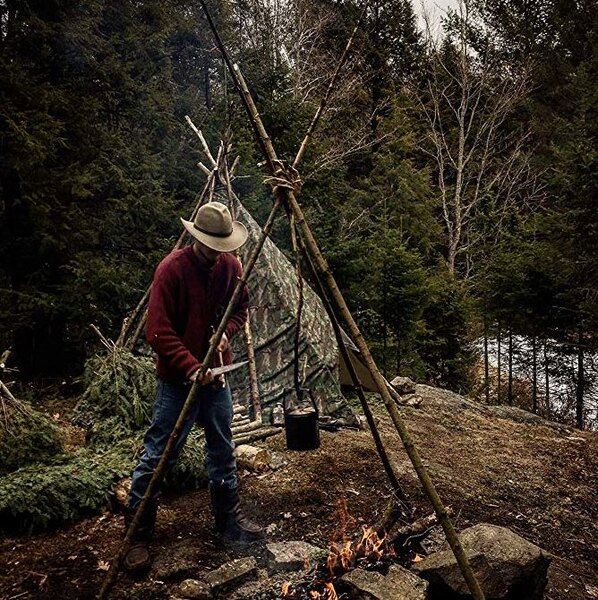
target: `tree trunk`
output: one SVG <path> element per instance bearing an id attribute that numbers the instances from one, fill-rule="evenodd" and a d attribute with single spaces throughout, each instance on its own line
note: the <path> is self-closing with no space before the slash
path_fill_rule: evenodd
<path id="1" fill-rule="evenodd" d="M 513 392 L 512 388 L 513 378 L 513 335 L 512 326 L 509 326 L 508 355 L 508 404 L 511 405 L 513 404 Z"/>
<path id="2" fill-rule="evenodd" d="M 489 366 L 488 343 L 488 325 L 486 319 L 484 322 L 484 386 L 486 402 L 488 404 L 490 404 L 490 395 L 489 372 Z"/>
<path id="3" fill-rule="evenodd" d="M 501 367 L 502 369 L 501 360 L 501 349 L 502 335 L 501 324 L 499 320 L 498 324 L 497 339 L 497 404 L 501 405 Z"/>
<path id="4" fill-rule="evenodd" d="M 576 394 L 576 427 L 580 429 L 584 429 L 584 396 L 585 380 L 584 365 L 583 340 L 583 331 L 581 325 L 580 325 L 578 333 L 578 368 Z"/>
<path id="5" fill-rule="evenodd" d="M 396 370 L 397 370 L 396 374 L 399 375 L 401 374 L 402 360 L 401 336 L 401 330 L 399 326 L 397 326 L 396 329 Z"/>
<path id="6" fill-rule="evenodd" d="M 204 91 L 205 105 L 207 110 L 211 110 L 212 106 L 211 90 L 210 75 L 210 60 L 206 52 L 204 64 Z"/>
<path id="7" fill-rule="evenodd" d="M 551 418 L 550 393 L 549 367 L 548 351 L 548 339 L 545 339 L 544 344 L 544 366 L 545 374 L 544 372 L 545 380 L 545 393 L 546 411 L 546 415 L 549 420 Z"/>
<path id="8" fill-rule="evenodd" d="M 535 333 L 532 338 L 532 412 L 537 414 L 537 338 Z"/>

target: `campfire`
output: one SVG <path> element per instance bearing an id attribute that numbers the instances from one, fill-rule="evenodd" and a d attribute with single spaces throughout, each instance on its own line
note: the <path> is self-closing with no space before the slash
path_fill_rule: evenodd
<path id="1" fill-rule="evenodd" d="M 406 550 L 405 556 L 398 556 L 397 552 L 387 536 L 380 537 L 373 527 L 362 525 L 360 534 L 352 536 L 348 533 L 355 529 L 356 521 L 349 513 L 344 499 L 339 502 L 336 514 L 338 523 L 328 547 L 328 554 L 325 564 L 318 564 L 311 567 L 307 565 L 308 577 L 300 583 L 285 582 L 282 586 L 282 598 L 290 600 L 341 600 L 347 596 L 338 593 L 335 587 L 335 581 L 344 574 L 356 568 L 385 572 L 392 563 L 397 561 L 408 562 L 413 555 Z"/>

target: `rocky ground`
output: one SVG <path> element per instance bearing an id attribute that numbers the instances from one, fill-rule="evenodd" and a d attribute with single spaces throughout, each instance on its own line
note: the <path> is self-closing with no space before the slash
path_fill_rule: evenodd
<path id="1" fill-rule="evenodd" d="M 579 600 L 598 597 L 598 580 L 595 567 L 598 561 L 598 435 L 547 423 L 517 409 L 485 407 L 446 391 L 418 385 L 421 405 L 400 409 L 444 502 L 451 506 L 457 530 L 483 521 L 505 526 L 553 554 L 545 598 L 549 600 Z M 303 540 L 325 548 L 337 524 L 335 512 L 339 499 L 345 498 L 357 525 L 372 523 L 380 516 L 388 499 L 388 487 L 368 431 L 322 432 L 322 448 L 308 453 L 286 452 L 282 434 L 263 442 L 274 454 L 277 469 L 259 473 L 243 473 L 241 490 L 250 516 L 267 526 L 270 541 Z M 0 599 L 31 598 L 92 598 L 99 588 L 109 563 L 119 547 L 122 517 L 108 512 L 51 533 L 5 539 L 0 542 Z M 271 575 L 264 569 L 266 550 L 231 550 L 221 547 L 211 533 L 207 491 L 202 490 L 184 495 L 165 497 L 159 514 L 154 566 L 146 578 L 120 577 L 112 597 L 156 599 L 174 597 L 183 579 L 199 577 L 235 558 L 255 556 L 258 576 L 229 598 L 274 598 L 285 576 Z M 390 420 L 380 404 L 373 404 L 376 417 L 404 488 L 417 508 L 417 516 L 429 515 L 430 509 Z"/>

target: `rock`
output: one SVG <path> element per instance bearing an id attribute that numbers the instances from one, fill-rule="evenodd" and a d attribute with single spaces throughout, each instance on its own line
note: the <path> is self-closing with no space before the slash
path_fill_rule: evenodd
<path id="1" fill-rule="evenodd" d="M 202 555 L 201 550 L 192 544 L 191 540 L 186 540 L 178 544 L 165 550 L 158 551 L 152 569 L 152 575 L 154 579 L 161 580 L 167 580 L 179 576 L 188 575 L 198 567 L 198 562 Z"/>
<path id="2" fill-rule="evenodd" d="M 428 583 L 399 565 L 394 564 L 389 567 L 387 576 L 375 571 L 368 571 L 358 568 L 344 575 L 340 580 L 342 587 L 346 589 L 355 600 L 427 600 L 427 593 Z"/>
<path id="3" fill-rule="evenodd" d="M 269 553 L 269 565 L 272 570 L 279 571 L 294 571 L 303 569 L 306 562 L 316 560 L 322 556 L 322 554 L 326 555 L 326 551 L 313 545 L 303 541 L 289 541 L 285 542 L 268 543 L 266 547 Z"/>
<path id="4" fill-rule="evenodd" d="M 547 580 L 547 573 L 550 559 L 540 548 L 506 528 L 483 523 L 464 530 L 459 536 L 460 540 L 487 600 L 500 600 L 508 598 L 524 598 L 528 600 L 541 600 Z M 425 558 L 412 566 L 412 570 L 430 582 L 430 598 L 445 598 L 450 592 L 468 597 L 469 592 L 453 554 L 446 543 L 442 550 Z"/>
<path id="5" fill-rule="evenodd" d="M 244 558 L 233 560 L 210 572 L 204 576 L 204 581 L 209 584 L 213 591 L 218 591 L 234 584 L 238 584 L 256 573 L 257 565 L 255 558 L 251 557 Z"/>
<path id="6" fill-rule="evenodd" d="M 274 451 L 272 452 L 270 461 L 268 466 L 273 470 L 277 470 L 282 468 L 288 464 L 286 457 L 283 453 Z"/>
<path id="7" fill-rule="evenodd" d="M 415 394 L 409 394 L 402 397 L 402 403 L 407 406 L 414 407 L 419 407 L 423 400 L 422 396 Z"/>
<path id="8" fill-rule="evenodd" d="M 416 392 L 416 385 L 410 378 L 397 376 L 390 383 L 400 395 L 404 395 L 413 394 Z"/>
<path id="9" fill-rule="evenodd" d="M 198 600 L 208 600 L 212 598 L 212 594 L 209 585 L 201 581 L 191 579 L 187 579 L 178 586 L 177 593 L 179 597 L 187 599 Z"/>

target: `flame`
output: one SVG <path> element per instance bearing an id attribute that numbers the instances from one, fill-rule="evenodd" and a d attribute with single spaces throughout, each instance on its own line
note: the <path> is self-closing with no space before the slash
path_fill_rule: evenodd
<path id="1" fill-rule="evenodd" d="M 358 542 L 353 543 L 347 533 L 347 527 L 356 521 L 348 513 L 345 499 L 338 503 L 337 516 L 339 523 L 329 547 L 329 553 L 327 559 L 327 567 L 331 575 L 335 575 L 340 569 L 344 572 L 355 566 L 358 559 L 363 558 L 381 558 L 387 550 L 386 536 L 380 538 L 374 528 L 363 526 L 361 538 Z"/>
<path id="2" fill-rule="evenodd" d="M 356 521 L 349 513 L 345 499 L 340 499 L 335 516 L 338 524 L 329 545 L 329 552 L 326 563 L 331 579 L 359 565 L 361 559 L 374 560 L 382 558 L 385 554 L 395 556 L 394 548 L 388 546 L 386 536 L 379 537 L 375 529 L 371 527 L 363 526 L 360 538 L 354 542 L 348 532 L 354 529 Z M 282 586 L 282 597 L 291 600 L 340 600 L 332 582 L 324 582 L 330 578 L 319 574 L 309 585 L 310 591 L 300 591 L 293 588 L 291 582 L 285 582 Z M 307 571 L 309 564 L 306 560 L 305 567 Z"/>
<path id="3" fill-rule="evenodd" d="M 324 584 L 324 590 L 320 592 L 316 590 L 312 590 L 308 592 L 311 600 L 339 600 L 333 584 L 329 582 Z M 282 584 L 282 590 L 283 598 L 287 598 L 292 599 L 296 598 L 295 593 L 290 582 L 288 581 Z"/>
<path id="4" fill-rule="evenodd" d="M 282 584 L 282 591 L 283 597 L 288 597 L 292 595 L 292 588 L 291 583 L 288 581 Z"/>

